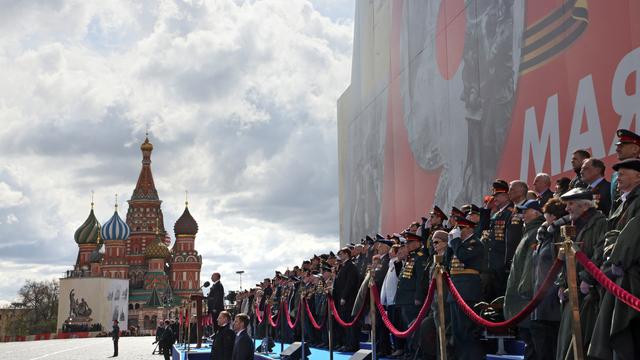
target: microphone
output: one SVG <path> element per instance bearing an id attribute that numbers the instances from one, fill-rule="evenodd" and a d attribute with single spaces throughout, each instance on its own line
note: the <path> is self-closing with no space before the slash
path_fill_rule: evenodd
<path id="1" fill-rule="evenodd" d="M 205 282 L 201 287 L 201 288 L 203 287 L 208 288 L 210 286 L 210 282 L 209 281 L 205 281 Z"/>

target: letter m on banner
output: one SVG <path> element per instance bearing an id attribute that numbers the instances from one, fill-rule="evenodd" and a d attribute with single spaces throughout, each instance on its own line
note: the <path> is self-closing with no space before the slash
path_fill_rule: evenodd
<path id="1" fill-rule="evenodd" d="M 561 172 L 560 155 L 560 140 L 558 110 L 558 95 L 555 94 L 547 99 L 546 108 L 541 132 L 538 131 L 538 123 L 535 108 L 531 107 L 526 110 L 525 114 L 521 162 L 520 177 L 523 181 L 527 181 L 528 177 L 530 154 L 533 158 L 535 173 L 542 172 L 546 157 L 547 152 L 549 152 L 551 165 L 551 176 Z"/>

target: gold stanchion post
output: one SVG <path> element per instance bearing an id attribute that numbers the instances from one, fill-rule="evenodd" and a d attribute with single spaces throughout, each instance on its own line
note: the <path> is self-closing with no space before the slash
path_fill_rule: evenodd
<path id="1" fill-rule="evenodd" d="M 438 306 L 438 316 L 439 324 L 438 328 L 439 344 L 439 351 L 441 360 L 447 360 L 446 352 L 445 315 L 444 296 L 443 279 L 443 275 L 444 269 L 442 265 L 443 257 L 442 255 L 434 255 L 434 261 L 436 265 L 434 275 L 436 279 L 437 296 Z"/>
<path id="2" fill-rule="evenodd" d="M 579 309 L 579 300 L 578 295 L 575 253 L 573 239 L 576 235 L 576 230 L 575 226 L 569 225 L 565 225 L 561 227 L 561 234 L 564 240 L 563 244 L 564 254 L 566 262 L 568 288 L 569 292 L 569 303 L 571 311 L 572 321 L 572 334 L 573 354 L 575 360 L 580 360 L 584 359 L 583 347 Z"/>
<path id="3" fill-rule="evenodd" d="M 375 300 L 373 295 L 373 291 L 372 289 L 375 284 L 375 270 L 371 269 L 369 271 L 369 285 L 368 283 L 370 294 L 370 314 L 371 332 L 372 354 L 372 359 L 377 360 L 377 356 L 376 325 L 376 313 Z"/>

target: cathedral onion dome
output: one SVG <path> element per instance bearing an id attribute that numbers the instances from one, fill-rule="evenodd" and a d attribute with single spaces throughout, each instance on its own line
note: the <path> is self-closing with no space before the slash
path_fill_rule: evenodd
<path id="1" fill-rule="evenodd" d="M 195 235 L 198 231 L 198 227 L 197 223 L 193 218 L 190 213 L 187 206 L 183 213 L 180 217 L 176 222 L 174 226 L 174 232 L 176 236 L 181 235 Z"/>
<path id="2" fill-rule="evenodd" d="M 167 246 L 159 240 L 157 240 L 152 243 L 146 247 L 144 254 L 146 259 L 166 259 L 170 258 L 170 252 Z"/>
<path id="3" fill-rule="evenodd" d="M 104 255 L 104 251 L 102 245 L 100 244 L 90 253 L 89 258 L 89 263 L 100 263 Z"/>
<path id="4" fill-rule="evenodd" d="M 142 151 L 151 151 L 153 150 L 153 146 L 149 141 L 148 137 L 146 137 L 144 142 L 142 143 L 140 148 L 141 148 Z"/>
<path id="5" fill-rule="evenodd" d="M 119 240 L 127 240 L 129 236 L 130 232 L 130 228 L 119 216 L 117 210 L 116 210 L 111 218 L 107 222 L 103 224 L 101 231 L 101 236 L 104 241 Z"/>
<path id="6" fill-rule="evenodd" d="M 100 231 L 100 224 L 95 216 L 93 209 L 92 208 L 88 217 L 85 221 L 76 231 L 74 235 L 75 242 L 78 244 L 97 244 Z"/>

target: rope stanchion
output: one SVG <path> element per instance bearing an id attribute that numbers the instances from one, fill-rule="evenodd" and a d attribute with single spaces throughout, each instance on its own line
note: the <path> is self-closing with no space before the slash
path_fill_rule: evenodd
<path id="1" fill-rule="evenodd" d="M 295 322 L 292 322 L 290 316 L 290 312 L 288 304 L 284 306 L 284 310 L 285 316 L 287 323 L 290 328 L 290 329 L 294 329 L 296 326 L 300 317 L 300 306 L 299 306 L 297 311 L 296 318 Z"/>
<path id="2" fill-rule="evenodd" d="M 321 330 L 324 325 L 324 320 L 322 324 L 318 324 L 312 313 L 308 303 L 306 300 L 304 302 L 307 315 L 310 322 L 314 329 L 319 330 Z"/>
<path id="3" fill-rule="evenodd" d="M 332 297 L 329 297 L 328 302 L 334 317 L 338 324 L 343 327 L 348 328 L 354 326 L 362 314 L 365 307 L 366 306 L 362 306 L 359 311 L 357 315 L 355 316 L 351 322 L 347 322 L 342 319 L 339 314 Z"/>
<path id="4" fill-rule="evenodd" d="M 266 313 L 268 320 L 269 325 L 273 328 L 276 328 L 278 324 L 277 324 L 281 314 L 281 309 L 279 310 L 275 320 L 271 315 L 271 309 L 272 309 L 271 305 L 268 306 L 268 310 Z"/>
<path id="5" fill-rule="evenodd" d="M 468 306 L 453 284 L 448 273 L 443 274 L 452 296 L 458 305 L 469 318 L 478 325 L 486 327 L 490 329 L 503 329 L 519 323 L 533 311 L 546 294 L 555 279 L 555 276 L 562 266 L 563 261 L 556 259 L 546 277 L 540 287 L 526 307 L 509 320 L 498 322 L 492 322 L 485 319 L 476 314 L 472 308 Z"/>
<path id="6" fill-rule="evenodd" d="M 640 299 L 636 297 L 621 287 L 611 280 L 594 264 L 590 260 L 582 251 L 577 251 L 575 256 L 578 261 L 605 289 L 613 294 L 617 298 L 636 311 L 640 312 Z"/>
<path id="7" fill-rule="evenodd" d="M 379 292 L 375 284 L 370 288 L 374 296 L 375 304 L 381 316 L 383 323 L 394 336 L 401 338 L 407 338 L 419 327 L 427 312 L 433 300 L 435 292 L 435 281 L 433 278 L 430 283 L 427 295 L 419 312 L 416 318 L 409 327 L 409 328 L 403 331 L 397 330 L 389 318 L 387 313 L 380 301 Z"/>
<path id="8" fill-rule="evenodd" d="M 255 309 L 256 318 L 258 322 L 258 324 L 262 324 L 264 317 L 261 317 L 259 307 L 259 306 L 256 302 Z"/>

